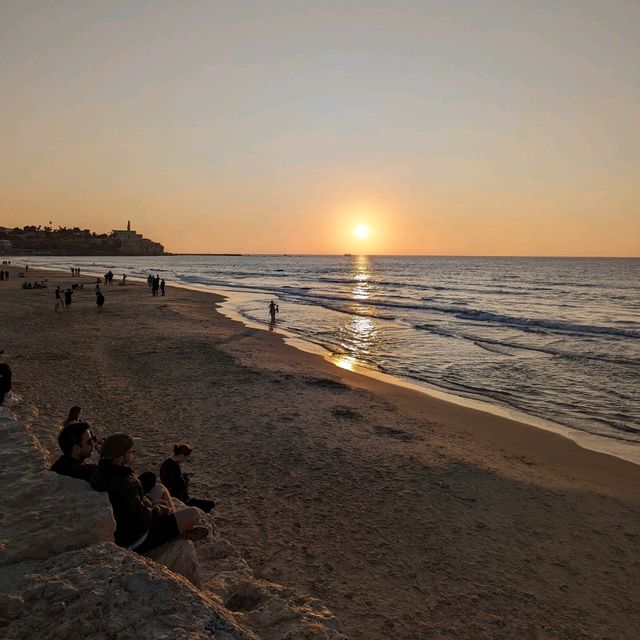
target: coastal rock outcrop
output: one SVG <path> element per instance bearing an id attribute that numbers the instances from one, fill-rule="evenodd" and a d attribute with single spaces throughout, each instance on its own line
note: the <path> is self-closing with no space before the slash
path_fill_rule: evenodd
<path id="1" fill-rule="evenodd" d="M 0 637 L 10 640 L 45 639 L 176 639 L 266 640 L 302 638 L 322 640 L 344 640 L 340 622 L 319 601 L 282 586 L 258 579 L 230 542 L 216 535 L 212 516 L 203 516 L 213 532 L 209 539 L 195 544 L 181 539 L 158 548 L 146 558 L 113 544 L 114 522 L 107 495 L 94 492 L 87 483 L 48 472 L 49 456 L 25 424 L 13 420 L 5 409 L 0 414 L 0 436 L 4 444 L 0 452 L 1 482 L 6 489 L 0 495 Z"/>
<path id="2" fill-rule="evenodd" d="M 115 526 L 107 495 L 94 492 L 87 483 L 58 475 L 47 470 L 48 457 L 24 424 L 13 420 L 6 415 L 0 422 L 2 445 L 0 449 L 0 465 L 4 490 L 0 494 L 0 511 L 3 515 L 0 532 L 0 566 L 30 560 L 43 560 L 70 550 L 83 548 L 100 541 L 112 541 Z"/>

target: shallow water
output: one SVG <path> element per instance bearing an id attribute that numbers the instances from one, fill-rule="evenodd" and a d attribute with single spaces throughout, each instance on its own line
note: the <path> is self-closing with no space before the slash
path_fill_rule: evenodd
<path id="1" fill-rule="evenodd" d="M 243 291 L 236 309 L 246 320 L 268 325 L 268 300 L 276 297 L 280 308 L 277 326 L 336 355 L 345 366 L 359 365 L 465 397 L 486 401 L 585 432 L 640 444 L 640 259 L 311 256 L 168 256 L 164 257 L 32 257 L 29 264 L 65 268 L 75 264 L 87 271 L 102 273 L 111 268 L 115 273 L 146 278 L 149 272 L 158 273 L 169 282 L 202 285 L 217 290 Z"/>

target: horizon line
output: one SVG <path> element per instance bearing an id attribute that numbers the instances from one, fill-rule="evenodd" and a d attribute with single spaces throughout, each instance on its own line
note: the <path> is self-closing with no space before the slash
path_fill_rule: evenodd
<path id="1" fill-rule="evenodd" d="M 266 252 L 165 252 L 164 255 L 183 256 L 257 256 L 324 257 L 436 257 L 463 258 L 535 258 L 584 259 L 640 259 L 640 255 L 631 256 L 617 255 L 563 255 L 525 254 L 518 255 L 512 254 L 411 254 L 379 253 L 329 253 L 277 252 L 270 253 Z"/>

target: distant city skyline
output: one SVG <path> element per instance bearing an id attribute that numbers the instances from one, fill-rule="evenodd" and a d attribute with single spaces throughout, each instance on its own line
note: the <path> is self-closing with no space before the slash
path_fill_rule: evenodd
<path id="1" fill-rule="evenodd" d="M 569 0 L 552 7 L 535 1 L 369 2 L 160 3 L 142 0 L 135 3 L 20 2 L 0 4 L 0 80 L 4 89 L 0 116 L 0 226 L 46 225 L 88 228 L 99 233 L 130 227 L 175 253 L 613 256 L 640 256 L 640 45 L 637 39 L 640 4 L 626 1 Z"/>

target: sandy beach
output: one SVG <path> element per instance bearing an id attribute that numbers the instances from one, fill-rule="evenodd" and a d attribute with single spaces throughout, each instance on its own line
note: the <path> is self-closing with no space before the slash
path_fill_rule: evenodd
<path id="1" fill-rule="evenodd" d="M 153 298 L 145 284 L 105 287 L 105 311 L 96 313 L 93 278 L 85 276 L 69 311 L 54 312 L 54 287 L 78 281 L 63 273 L 29 271 L 30 278 L 48 278 L 49 289 L 23 291 L 14 266 L 10 280 L 0 282 L 0 348 L 14 372 L 14 391 L 23 399 L 15 410 L 57 458 L 56 432 L 70 405 L 81 404 L 84 416 L 101 436 L 124 431 L 145 439 L 135 470 L 157 469 L 176 443 L 187 440 L 194 448 L 192 495 L 215 498 L 217 526 L 241 551 L 257 575 L 316 596 L 343 621 L 345 633 L 354 640 L 450 638 L 636 639 L 640 618 L 636 592 L 640 581 L 640 466 L 582 448 L 561 436 L 334 367 L 322 358 L 287 346 L 278 332 L 260 331 L 227 319 L 215 310 L 222 297 L 168 286 L 166 297 Z"/>

